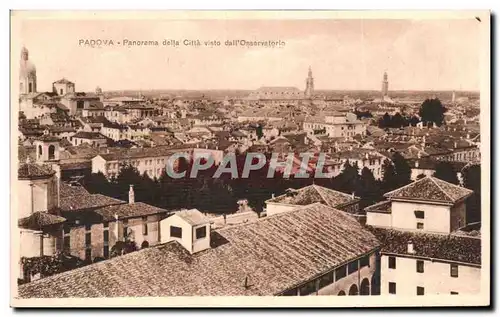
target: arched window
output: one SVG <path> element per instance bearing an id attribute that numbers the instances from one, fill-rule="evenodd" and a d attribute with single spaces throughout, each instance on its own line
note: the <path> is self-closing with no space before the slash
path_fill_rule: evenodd
<path id="1" fill-rule="evenodd" d="M 364 278 L 362 282 L 360 288 L 360 295 L 370 295 L 370 284 L 368 278 Z"/>
<path id="2" fill-rule="evenodd" d="M 338 294 L 338 296 L 345 296 L 346 294 L 342 289 Z"/>
<path id="3" fill-rule="evenodd" d="M 55 147 L 54 145 L 50 145 L 49 148 L 49 160 L 51 160 L 55 159 Z"/>
<path id="4" fill-rule="evenodd" d="M 38 157 L 40 158 L 42 155 L 42 147 L 40 144 L 38 147 Z"/>
<path id="5" fill-rule="evenodd" d="M 357 285 L 355 284 L 351 285 L 351 286 L 349 290 L 349 296 L 357 295 L 359 294 Z"/>
<path id="6" fill-rule="evenodd" d="M 145 240 L 144 240 L 141 245 L 141 249 L 148 248 L 149 246 L 149 242 Z"/>

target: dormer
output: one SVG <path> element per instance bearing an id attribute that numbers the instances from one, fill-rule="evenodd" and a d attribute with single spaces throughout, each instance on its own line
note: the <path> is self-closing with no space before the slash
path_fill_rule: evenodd
<path id="1" fill-rule="evenodd" d="M 195 208 L 190 210 L 183 210 L 161 221 L 160 226 L 161 243 L 166 243 L 172 241 L 176 241 L 181 244 L 184 248 L 192 254 L 201 251 L 205 250 L 210 248 L 210 220 Z"/>

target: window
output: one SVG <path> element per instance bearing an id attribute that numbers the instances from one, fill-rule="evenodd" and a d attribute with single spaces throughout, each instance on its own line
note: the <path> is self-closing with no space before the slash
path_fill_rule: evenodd
<path id="1" fill-rule="evenodd" d="M 80 100 L 78 101 L 77 102 L 77 109 L 83 109 L 84 107 L 84 101 Z"/>
<path id="2" fill-rule="evenodd" d="M 196 239 L 200 239 L 206 237 L 206 227 L 201 227 L 196 229 Z"/>
<path id="3" fill-rule="evenodd" d="M 70 236 L 68 235 L 63 237 L 63 247 L 64 251 L 65 251 L 69 252 L 70 250 Z"/>
<path id="4" fill-rule="evenodd" d="M 388 265 L 390 269 L 396 269 L 396 258 L 391 256 L 392 257 L 389 257 L 388 261 Z"/>
<path id="5" fill-rule="evenodd" d="M 424 273 L 424 261 L 422 260 L 417 260 L 416 265 L 416 271 L 419 273 Z"/>
<path id="6" fill-rule="evenodd" d="M 182 238 L 182 228 L 173 226 L 170 226 L 170 235 L 171 237 Z"/>
<path id="7" fill-rule="evenodd" d="M 63 234 L 65 235 L 70 234 L 70 227 L 68 226 L 64 226 L 63 230 Z"/>
<path id="8" fill-rule="evenodd" d="M 368 255 L 366 256 L 361 258 L 360 261 L 360 267 L 364 267 L 368 266 L 369 268 L 370 264 L 369 259 L 370 261 L 370 259 Z"/>
<path id="9" fill-rule="evenodd" d="M 458 277 L 459 275 L 458 269 L 458 265 L 456 264 L 450 264 L 450 276 L 453 277 Z"/>
<path id="10" fill-rule="evenodd" d="M 88 231 L 92 230 L 91 229 L 91 225 L 90 224 L 86 224 L 85 226 L 85 230 Z"/>
<path id="11" fill-rule="evenodd" d="M 424 295 L 425 292 L 424 287 L 417 286 L 417 295 Z"/>
<path id="12" fill-rule="evenodd" d="M 309 295 L 310 294 L 316 292 L 316 283 L 315 281 L 311 281 L 307 283 L 299 289 L 300 295 L 301 296 Z"/>
<path id="13" fill-rule="evenodd" d="M 148 228 L 147 217 L 143 217 L 142 219 L 143 223 L 143 235 L 148 235 Z"/>
<path id="14" fill-rule="evenodd" d="M 49 160 L 51 160 L 55 159 L 55 147 L 54 145 L 50 145 L 48 149 L 49 149 Z"/>
<path id="15" fill-rule="evenodd" d="M 320 277 L 319 282 L 319 287 L 320 289 L 328 285 L 332 284 L 334 279 L 333 274 L 333 272 L 330 272 Z"/>
<path id="16" fill-rule="evenodd" d="M 103 225 L 104 228 L 109 228 L 109 222 L 104 222 Z"/>
<path id="17" fill-rule="evenodd" d="M 396 283 L 392 282 L 389 282 L 389 294 L 396 294 Z"/>
<path id="18" fill-rule="evenodd" d="M 421 222 L 417 222 L 417 229 L 422 229 L 420 230 L 424 229 L 424 224 Z"/>
<path id="19" fill-rule="evenodd" d="M 414 213 L 416 218 L 419 219 L 423 219 L 425 218 L 425 214 L 424 211 L 419 210 L 415 210 Z"/>
<path id="20" fill-rule="evenodd" d="M 357 271 L 358 271 L 358 261 L 353 261 L 348 264 L 348 274 L 351 274 Z"/>
<path id="21" fill-rule="evenodd" d="M 450 295 L 459 295 L 459 293 L 454 291 L 452 291 L 451 290 Z"/>
<path id="22" fill-rule="evenodd" d="M 290 290 L 289 290 L 283 293 L 282 295 L 285 296 L 297 296 L 297 289 L 292 289 Z"/>
<path id="23" fill-rule="evenodd" d="M 85 251 L 85 259 L 86 261 L 90 261 L 92 260 L 91 257 L 91 252 L 92 254 L 91 250 L 92 252 L 91 248 L 87 248 Z"/>
<path id="24" fill-rule="evenodd" d="M 342 267 L 336 269 L 335 272 L 335 281 L 337 281 L 342 278 L 346 276 L 347 275 L 346 270 L 346 266 L 342 266 Z"/>
<path id="25" fill-rule="evenodd" d="M 91 233 L 89 232 L 88 231 L 85 235 L 85 242 L 86 248 L 90 248 L 91 246 Z"/>

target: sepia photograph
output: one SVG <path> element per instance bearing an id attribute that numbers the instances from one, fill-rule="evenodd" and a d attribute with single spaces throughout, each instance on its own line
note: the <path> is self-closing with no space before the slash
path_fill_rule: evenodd
<path id="1" fill-rule="evenodd" d="M 234 306 L 295 307 L 490 306 L 490 13 L 486 11 L 316 11 L 158 11 L 154 12 L 82 11 L 11 11 L 11 253 L 11 306 L 16 307 Z"/>

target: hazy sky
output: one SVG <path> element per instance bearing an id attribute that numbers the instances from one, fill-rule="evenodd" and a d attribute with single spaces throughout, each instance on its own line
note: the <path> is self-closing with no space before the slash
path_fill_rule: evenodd
<path id="1" fill-rule="evenodd" d="M 77 91 L 92 91 L 97 85 L 106 90 L 136 89 L 255 89 L 261 86 L 294 86 L 304 90 L 308 66 L 312 67 L 316 89 L 380 89 L 383 71 L 389 72 L 389 90 L 479 90 L 480 24 L 473 18 L 466 20 L 219 20 L 148 20 L 122 21 L 26 20 L 22 25 L 20 42 L 28 48 L 31 61 L 37 66 L 38 90 L 51 90 L 51 82 L 64 77 L 75 82 Z M 234 39 L 257 40 L 280 40 L 286 43 L 283 48 L 257 48 L 225 47 L 224 41 Z M 176 48 L 160 46 L 163 39 L 182 39 L 220 40 L 221 48 L 190 47 L 180 46 Z M 138 47 L 126 48 L 116 43 L 124 39 L 137 40 L 158 40 L 160 47 Z M 79 39 L 112 39 L 115 46 L 96 48 L 79 46 Z"/>

